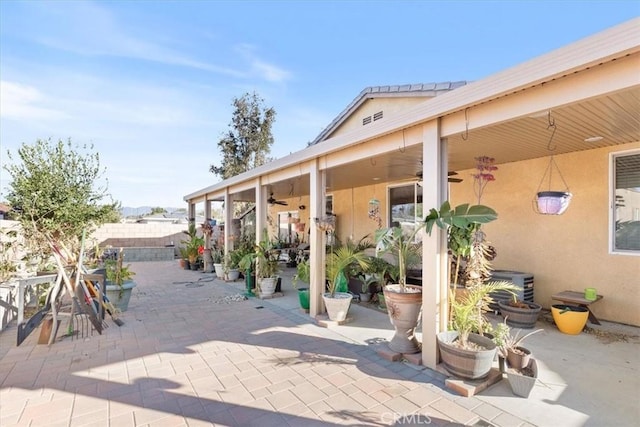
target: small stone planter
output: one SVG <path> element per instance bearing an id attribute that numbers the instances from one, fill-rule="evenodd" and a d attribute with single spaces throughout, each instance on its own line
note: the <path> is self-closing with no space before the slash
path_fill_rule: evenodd
<path id="1" fill-rule="evenodd" d="M 510 368 L 507 362 L 506 376 L 513 393 L 518 396 L 528 398 L 537 380 L 538 373 L 537 366 L 535 359 L 530 359 L 530 360 L 525 370 L 533 376 L 524 375 L 521 370 L 515 369 L 511 367 Z"/>
<path id="2" fill-rule="evenodd" d="M 332 296 L 328 293 L 323 294 L 323 298 L 328 316 L 330 320 L 339 322 L 346 320 L 348 312 L 352 299 L 352 295 L 348 293 L 337 292 Z"/>

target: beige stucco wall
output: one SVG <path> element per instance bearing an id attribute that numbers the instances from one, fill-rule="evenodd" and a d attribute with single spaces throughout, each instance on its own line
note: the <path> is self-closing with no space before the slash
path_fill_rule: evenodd
<path id="1" fill-rule="evenodd" d="M 561 216 L 540 215 L 534 212 L 532 203 L 549 159 L 545 158 L 499 165 L 495 180 L 486 188 L 482 203 L 497 209 L 499 220 L 484 227 L 489 239 L 497 248 L 498 256 L 494 262 L 494 269 L 505 269 L 533 273 L 535 282 L 535 301 L 548 308 L 555 302 L 551 299 L 552 294 L 565 290 L 583 291 L 587 287 L 595 287 L 604 299 L 592 305 L 593 312 L 602 319 L 640 326 L 640 256 L 609 254 L 609 153 L 640 148 L 640 142 L 612 148 L 597 149 L 556 156 L 556 161 L 574 196 L 569 209 Z M 383 226 L 387 224 L 387 190 L 389 183 L 379 183 L 374 185 L 332 192 L 334 212 L 337 216 L 337 235 L 342 242 L 351 237 L 357 240 L 370 233 L 372 239 L 377 224 L 367 216 L 369 199 L 375 196 L 381 203 Z M 472 170 L 458 171 L 464 182 L 450 185 L 452 204 L 477 202 L 473 190 Z M 275 219 L 278 211 L 295 210 L 300 203 L 308 205 L 308 197 L 289 199 L 289 207 L 270 206 L 271 214 Z M 309 227 L 312 222 L 308 209 L 300 214 Z"/>
<path id="2" fill-rule="evenodd" d="M 343 123 L 329 136 L 333 137 L 355 129 L 363 128 L 362 120 L 366 117 L 382 111 L 383 113 L 383 118 L 393 117 L 398 112 L 406 111 L 409 108 L 430 98 L 431 97 L 395 97 L 391 98 L 376 98 L 367 100 Z M 373 116 L 372 121 L 373 124 Z"/>
<path id="3" fill-rule="evenodd" d="M 597 149 L 556 156 L 556 161 L 573 195 L 571 204 L 566 212 L 559 216 L 539 215 L 533 211 L 532 201 L 549 160 L 545 158 L 499 165 L 495 182 L 489 183 L 482 200 L 483 204 L 493 207 L 499 213 L 499 219 L 485 227 L 489 239 L 497 248 L 498 256 L 494 262 L 494 268 L 528 272 L 534 274 L 535 301 L 548 308 L 553 302 L 551 297 L 554 293 L 565 290 L 583 291 L 587 287 L 595 287 L 604 299 L 592 305 L 592 309 L 598 318 L 640 326 L 640 256 L 609 254 L 609 153 L 640 148 L 640 142 L 612 148 Z M 451 199 L 453 203 L 474 202 L 473 181 L 470 175 L 473 171 L 459 171 L 465 182 L 451 186 Z"/>

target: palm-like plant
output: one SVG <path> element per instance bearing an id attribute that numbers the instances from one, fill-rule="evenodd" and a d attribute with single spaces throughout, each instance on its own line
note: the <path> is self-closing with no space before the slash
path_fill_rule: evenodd
<path id="1" fill-rule="evenodd" d="M 368 268 L 368 257 L 364 252 L 359 250 L 354 245 L 347 245 L 338 248 L 327 255 L 326 266 L 326 276 L 328 283 L 328 290 L 330 297 L 334 297 L 340 276 L 345 274 L 345 270 L 354 264 L 358 265 L 360 268 L 364 269 Z"/>
<path id="2" fill-rule="evenodd" d="M 389 252 L 396 258 L 398 270 L 398 281 L 400 286 L 400 290 L 404 293 L 406 286 L 406 272 L 408 266 L 419 264 L 420 260 L 420 244 L 415 242 L 415 237 L 422 227 L 418 225 L 412 233 L 404 233 L 403 229 L 399 227 L 395 227 L 384 229 L 380 229 L 376 231 L 376 240 L 377 244 L 376 249 L 377 254 Z"/>
<path id="3" fill-rule="evenodd" d="M 513 291 L 517 289 L 514 285 L 508 282 L 490 282 L 472 286 L 467 289 L 465 294 L 456 298 L 452 298 L 450 302 L 451 306 L 452 319 L 450 321 L 450 328 L 458 332 L 458 337 L 461 347 L 466 348 L 468 344 L 469 333 L 476 332 L 482 335 L 488 321 L 484 315 L 489 309 L 489 304 L 493 301 L 489 294 L 499 291 Z"/>

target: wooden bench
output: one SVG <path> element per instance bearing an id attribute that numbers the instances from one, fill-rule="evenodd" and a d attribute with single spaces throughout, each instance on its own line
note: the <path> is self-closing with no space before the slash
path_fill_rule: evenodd
<path id="1" fill-rule="evenodd" d="M 575 304 L 579 306 L 587 309 L 588 313 L 588 318 L 590 322 L 597 325 L 601 324 L 593 313 L 589 308 L 589 305 L 602 299 L 604 297 L 598 294 L 595 300 L 588 300 L 584 298 L 584 292 L 570 291 L 568 290 L 552 295 L 551 299 L 560 301 L 564 303 Z"/>

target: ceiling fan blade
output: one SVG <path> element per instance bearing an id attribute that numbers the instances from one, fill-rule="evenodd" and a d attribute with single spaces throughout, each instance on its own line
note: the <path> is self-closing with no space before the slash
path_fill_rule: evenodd
<path id="1" fill-rule="evenodd" d="M 283 206 L 288 206 L 288 203 L 284 201 L 275 200 L 273 203 L 276 204 Z"/>
<path id="2" fill-rule="evenodd" d="M 463 182 L 463 179 L 461 178 L 448 178 L 448 182 L 454 183 L 458 183 Z"/>

